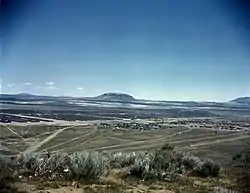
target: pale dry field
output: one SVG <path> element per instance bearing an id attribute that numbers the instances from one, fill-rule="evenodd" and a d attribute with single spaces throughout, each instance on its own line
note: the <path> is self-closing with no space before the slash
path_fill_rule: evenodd
<path id="1" fill-rule="evenodd" d="M 111 127 L 103 127 L 97 124 L 69 125 L 65 126 L 45 125 L 36 125 L 24 126 L 0 125 L 0 140 L 1 142 L 0 151 L 5 154 L 11 154 L 37 152 L 41 153 L 45 152 L 49 152 L 53 153 L 60 152 L 70 153 L 78 151 L 90 150 L 103 151 L 130 151 L 153 150 L 161 146 L 166 143 L 170 143 L 175 147 L 177 151 L 186 152 L 191 152 L 194 154 L 200 155 L 223 161 L 227 160 L 240 150 L 246 147 L 250 147 L 250 143 L 248 143 L 250 136 L 244 132 L 226 131 L 217 131 L 217 133 L 212 129 L 200 128 L 185 126 L 177 126 L 161 128 L 154 130 L 143 131 L 128 129 L 114 129 Z"/>

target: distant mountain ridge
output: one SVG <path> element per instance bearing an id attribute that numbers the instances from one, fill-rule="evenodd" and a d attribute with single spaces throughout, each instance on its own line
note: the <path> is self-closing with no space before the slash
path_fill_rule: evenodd
<path id="1" fill-rule="evenodd" d="M 82 98 L 76 97 L 71 97 L 53 96 L 48 96 L 36 95 L 25 93 L 21 93 L 19 94 L 0 94 L 0 100 L 4 100 L 19 101 L 19 100 L 24 101 L 28 101 L 45 100 L 49 100 L 54 99 L 52 100 L 70 99 L 74 99 L 91 100 L 106 101 L 115 102 L 113 101 L 120 102 L 132 102 L 137 100 L 132 96 L 128 94 L 120 93 L 106 93 L 99 95 L 95 97 L 80 97 Z"/>
<path id="2" fill-rule="evenodd" d="M 235 99 L 231 100 L 227 102 L 210 102 L 188 101 L 160 101 L 137 99 L 130 95 L 125 93 L 118 93 L 108 92 L 110 93 L 106 93 L 93 97 L 81 97 L 59 96 L 52 96 L 38 95 L 26 93 L 10 94 L 6 94 L 0 93 L 0 100 L 4 101 L 8 100 L 15 101 L 26 101 L 47 100 L 64 100 L 71 99 L 84 100 L 88 100 L 93 101 L 91 100 L 106 101 L 115 102 L 115 101 L 119 102 L 132 103 L 155 103 L 163 105 L 165 103 L 171 102 L 174 103 L 179 103 L 188 106 L 208 106 L 206 105 L 221 107 L 219 106 L 229 105 L 229 106 L 233 105 L 250 106 L 250 97 L 239 97 Z"/>
<path id="3" fill-rule="evenodd" d="M 234 99 L 229 102 L 232 102 L 241 104 L 245 104 L 250 105 L 250 97 L 241 97 Z"/>
<path id="4" fill-rule="evenodd" d="M 58 97 L 48 96 L 36 95 L 25 93 L 20 93 L 18 94 L 0 94 L 0 100 L 4 100 L 19 101 L 31 101 L 40 100 L 53 99 Z"/>

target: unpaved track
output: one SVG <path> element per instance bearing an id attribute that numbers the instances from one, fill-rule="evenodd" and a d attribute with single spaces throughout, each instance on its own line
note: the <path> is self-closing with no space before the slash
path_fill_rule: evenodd
<path id="1" fill-rule="evenodd" d="M 52 134 L 54 132 L 50 131 L 47 131 L 47 132 L 33 136 L 27 139 L 27 140 L 35 138 L 37 138 L 41 137 L 45 135 Z"/>
<path id="2" fill-rule="evenodd" d="M 2 145 L 1 144 L 0 142 L 0 152 L 1 150 L 5 151 L 15 153 L 13 152 L 17 152 L 19 151 L 15 151 L 6 147 Z"/>
<path id="3" fill-rule="evenodd" d="M 176 144 L 180 143 L 193 142 L 203 140 L 210 140 L 210 138 L 213 142 L 213 138 L 215 140 L 219 140 L 224 137 L 226 138 L 230 137 L 241 136 L 243 135 L 238 133 L 234 133 L 232 134 L 221 135 L 215 136 L 217 135 L 213 136 L 210 136 L 198 138 L 185 139 L 176 141 L 170 141 L 171 144 Z"/>
<path id="4" fill-rule="evenodd" d="M 106 139 L 110 139 L 111 141 L 114 140 L 121 142 L 123 142 L 125 144 L 130 142 L 128 140 L 130 139 L 125 139 L 113 136 L 109 136 L 111 137 L 106 137 Z"/>
<path id="5" fill-rule="evenodd" d="M 48 121 L 53 121 L 51 122 L 55 121 L 59 121 L 57 120 L 48 118 L 44 118 L 32 116 L 18 114 L 14 114 L 4 113 L 0 113 L 1 114 L 12 116 L 17 117 L 26 118 L 35 119 L 43 121 L 43 120 Z"/>
<path id="6" fill-rule="evenodd" d="M 108 132 L 101 133 L 98 135 L 92 138 L 90 138 L 87 140 L 79 144 L 72 147 L 65 148 L 57 151 L 53 151 L 52 153 L 64 151 L 66 150 L 73 149 L 77 147 L 79 147 L 87 143 L 92 143 L 90 142 L 104 136 L 105 135 L 113 131 L 111 130 L 106 131 Z M 97 133 L 98 130 L 97 127 L 96 129 L 95 127 Z"/>
<path id="7" fill-rule="evenodd" d="M 231 137 L 233 138 L 221 139 L 213 141 L 205 142 L 200 143 L 192 144 L 192 146 L 188 146 L 177 148 L 180 149 L 194 149 L 200 146 L 205 146 L 215 144 L 221 143 L 234 141 L 243 139 L 248 138 L 250 138 L 250 136 L 248 135 L 240 135 L 242 136 Z"/>
<path id="8" fill-rule="evenodd" d="M 64 142 L 57 144 L 53 146 L 51 146 L 42 150 L 42 151 L 46 151 L 50 149 L 52 149 L 56 147 L 58 147 L 62 145 L 66 144 L 81 138 L 86 137 L 93 134 L 97 132 L 97 128 L 95 127 L 96 128 L 92 131 L 83 135 L 79 136 Z"/>
<path id="9" fill-rule="evenodd" d="M 25 138 L 24 138 L 19 134 L 12 130 L 11 128 L 4 124 L 0 124 L 9 130 L 11 132 L 20 138 L 25 141 Z"/>
<path id="10" fill-rule="evenodd" d="M 29 153 L 35 152 L 36 150 L 44 144 L 48 142 L 54 138 L 59 134 L 64 131 L 70 128 L 76 127 L 74 126 L 68 126 L 70 127 L 65 127 L 61 129 L 58 130 L 43 140 L 35 144 L 33 144 L 23 152 L 24 154 Z"/>
<path id="11" fill-rule="evenodd" d="M 155 142 L 153 143 L 160 141 L 168 139 L 174 136 L 179 135 L 183 133 L 189 132 L 194 129 L 192 128 L 193 129 L 189 129 L 182 131 L 179 132 L 165 137 L 157 138 L 159 139 L 148 140 L 144 140 L 132 142 L 129 142 L 127 143 L 114 145 L 101 147 L 97 148 L 89 149 L 94 151 L 97 150 L 103 150 L 112 148 L 123 147 L 121 148 L 128 146 L 142 144 L 147 143 L 151 143 Z"/>
<path id="12" fill-rule="evenodd" d="M 187 145 L 183 147 L 175 147 L 176 150 L 183 149 L 189 149 L 196 146 L 194 145 L 197 144 L 196 147 L 199 146 L 204 145 L 208 145 L 213 144 L 226 142 L 233 141 L 246 138 L 250 138 L 250 136 L 244 135 L 238 135 L 232 134 L 231 133 L 230 138 L 224 139 L 218 139 L 210 137 L 200 138 L 187 140 L 183 140 L 170 143 L 171 144 L 176 144 L 186 142 L 190 142 L 194 141 L 205 140 L 209 139 L 212 140 L 207 142 L 201 143 L 193 143 L 191 148 L 189 145 Z M 148 141 L 149 144 L 142 145 L 142 146 L 131 147 L 127 146 L 129 147 L 120 148 L 112 150 L 112 149 L 109 151 L 116 151 L 133 150 L 139 149 L 141 148 L 146 149 L 160 146 L 164 144 L 165 142 L 166 141 L 162 141 L 157 143 L 152 143 L 152 141 Z"/>

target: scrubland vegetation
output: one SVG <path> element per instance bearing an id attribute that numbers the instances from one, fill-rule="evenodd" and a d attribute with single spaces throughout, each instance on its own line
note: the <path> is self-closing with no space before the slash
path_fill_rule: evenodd
<path id="1" fill-rule="evenodd" d="M 178 174 L 191 174 L 203 177 L 207 177 L 211 176 L 215 177 L 219 175 L 220 166 L 211 160 L 202 160 L 193 156 L 176 153 L 172 147 L 167 144 L 160 149 L 153 152 L 134 152 L 130 153 L 120 152 L 111 153 L 105 152 L 86 151 L 69 154 L 60 153 L 51 155 L 47 154 L 23 154 L 16 157 L 8 157 L 2 156 L 0 161 L 1 167 L 1 178 L 8 177 L 14 178 L 19 177 L 44 177 L 50 179 L 60 177 L 81 180 L 88 179 L 97 180 L 106 175 L 109 169 L 116 167 L 124 168 L 126 170 L 127 174 L 138 178 L 142 180 L 153 179 L 171 180 Z"/>
<path id="2" fill-rule="evenodd" d="M 120 168 L 122 181 L 130 178 L 134 179 L 138 182 L 147 182 L 152 183 L 156 182 L 181 183 L 188 178 L 202 179 L 204 181 L 211 181 L 211 179 L 218 179 L 223 168 L 212 160 L 208 159 L 203 159 L 187 154 L 176 153 L 173 147 L 167 144 L 164 145 L 164 146 L 157 150 L 150 152 L 133 152 L 129 153 L 123 152 L 106 152 L 86 151 L 69 154 L 62 153 L 52 154 L 24 154 L 14 157 L 0 156 L 0 167 L 1 181 L 8 179 L 16 180 L 19 179 L 43 179 L 48 181 L 55 180 L 83 182 L 102 183 L 103 179 L 114 169 Z M 225 193 L 234 192 L 248 192 L 248 184 L 245 180 L 249 179 L 249 157 L 245 154 L 235 156 L 234 161 L 236 167 L 242 166 L 243 170 L 239 173 L 240 170 L 234 170 L 235 173 L 236 183 L 241 188 L 233 190 L 222 187 L 224 186 L 209 187 L 205 192 Z M 185 191 L 177 189 L 177 192 L 185 192 Z"/>
<path id="3" fill-rule="evenodd" d="M 100 183 L 108 174 L 112 169 L 119 168 L 122 172 L 122 178 L 126 180 L 126 179 L 131 177 L 140 181 L 161 181 L 170 182 L 178 180 L 179 175 L 188 175 L 204 177 L 214 177 L 219 176 L 220 166 L 215 163 L 211 160 L 202 160 L 196 157 L 185 154 L 180 154 L 175 152 L 173 147 L 167 144 L 161 148 L 152 152 L 133 152 L 129 153 L 121 152 L 113 152 L 115 153 L 106 152 L 86 151 L 69 154 L 59 153 L 50 155 L 48 154 L 24 154 L 14 157 L 0 156 L 0 168 L 1 180 L 12 179 L 43 179 L 51 181 L 52 180 L 63 180 L 83 182 L 90 182 Z"/>

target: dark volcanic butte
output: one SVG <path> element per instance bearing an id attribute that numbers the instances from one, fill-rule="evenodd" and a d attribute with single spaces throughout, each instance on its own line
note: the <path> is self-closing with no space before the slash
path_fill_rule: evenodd
<path id="1" fill-rule="evenodd" d="M 96 97 L 95 98 L 95 99 L 100 100 L 115 101 L 124 101 L 128 102 L 131 101 L 135 101 L 136 99 L 132 96 L 127 94 L 121 93 L 105 93 Z"/>

